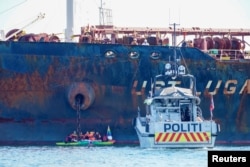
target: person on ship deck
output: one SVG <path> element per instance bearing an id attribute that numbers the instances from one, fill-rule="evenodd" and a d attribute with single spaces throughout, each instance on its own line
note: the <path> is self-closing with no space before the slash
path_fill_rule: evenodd
<path id="1" fill-rule="evenodd" d="M 148 39 L 144 39 L 144 43 L 143 41 L 142 45 L 149 45 L 148 41 L 146 40 Z"/>
<path id="2" fill-rule="evenodd" d="M 131 45 L 138 45 L 138 43 L 136 38 L 135 37 L 131 43 Z"/>

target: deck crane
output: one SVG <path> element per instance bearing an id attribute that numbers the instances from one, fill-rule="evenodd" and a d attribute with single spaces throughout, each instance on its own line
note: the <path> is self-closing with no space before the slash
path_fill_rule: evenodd
<path id="1" fill-rule="evenodd" d="M 39 14 L 36 18 L 26 25 L 20 29 L 8 36 L 7 36 L 5 40 L 7 41 L 8 40 L 16 35 L 21 32 L 27 27 L 35 23 L 36 22 L 45 18 L 45 13 L 39 13 Z"/>

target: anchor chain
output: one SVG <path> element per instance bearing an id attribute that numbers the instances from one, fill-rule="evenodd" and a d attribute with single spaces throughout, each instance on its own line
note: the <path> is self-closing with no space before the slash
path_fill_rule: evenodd
<path id="1" fill-rule="evenodd" d="M 79 99 L 78 98 L 76 102 L 76 106 L 77 120 L 76 119 L 77 126 L 76 131 L 78 139 L 80 138 L 81 129 L 80 120 L 80 116 L 81 104 L 81 100 Z"/>

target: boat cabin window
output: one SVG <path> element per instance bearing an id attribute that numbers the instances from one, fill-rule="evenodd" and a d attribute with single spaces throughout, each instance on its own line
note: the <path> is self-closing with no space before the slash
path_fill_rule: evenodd
<path id="1" fill-rule="evenodd" d="M 186 122 L 193 121 L 197 119 L 197 117 L 202 117 L 201 113 L 197 107 L 193 105 L 193 103 L 192 99 L 185 99 L 181 100 L 177 99 L 167 99 L 161 98 L 163 99 L 154 99 L 153 103 L 154 105 L 149 106 L 149 108 L 147 110 L 148 113 L 150 113 L 153 119 L 151 120 L 160 121 L 181 121 Z"/>
<path id="2" fill-rule="evenodd" d="M 175 99 L 165 99 L 161 98 L 163 99 L 154 99 L 153 106 L 150 107 L 151 114 L 155 116 L 155 121 L 181 121 L 181 116 L 180 111 L 179 100 Z"/>

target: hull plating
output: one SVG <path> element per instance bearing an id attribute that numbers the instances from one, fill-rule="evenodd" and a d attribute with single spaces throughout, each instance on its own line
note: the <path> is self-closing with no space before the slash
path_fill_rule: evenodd
<path id="1" fill-rule="evenodd" d="M 44 43 L 0 42 L 0 129 L 1 135 L 0 144 L 24 142 L 51 142 L 63 140 L 66 135 L 76 129 L 76 112 L 74 106 L 74 99 L 79 93 L 82 97 L 83 103 L 81 115 L 81 128 L 83 132 L 91 130 L 104 134 L 108 125 L 112 128 L 113 135 L 118 143 L 138 143 L 138 138 L 131 122 L 137 114 L 137 108 L 140 107 L 142 114 L 145 114 L 143 101 L 150 88 L 151 79 L 157 74 L 164 72 L 164 63 L 171 57 L 173 49 L 168 47 L 160 46 L 137 46 L 61 43 Z M 216 140 L 219 143 L 239 144 L 240 143 L 249 144 L 250 133 L 249 129 L 250 125 L 249 117 L 250 105 L 250 86 L 248 81 L 250 76 L 249 61 L 245 60 L 239 61 L 222 62 L 214 59 L 195 48 L 179 48 L 177 54 L 183 56 L 190 71 L 197 79 L 197 88 L 202 102 L 200 107 L 208 110 L 203 112 L 205 118 L 209 118 L 210 94 L 213 94 L 215 106 L 214 113 L 214 118 L 221 126 L 221 130 Z M 134 52 L 139 53 L 137 58 L 129 55 Z M 159 59 L 151 55 L 155 53 L 159 54 Z M 108 55 L 112 52 L 112 56 Z"/>

